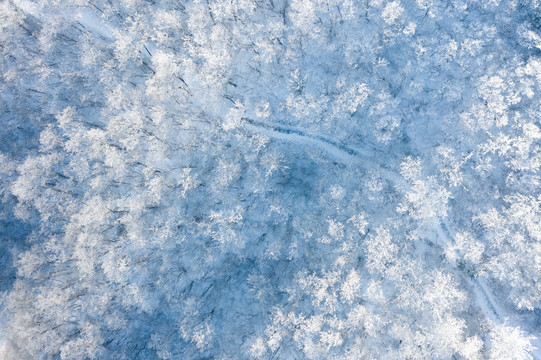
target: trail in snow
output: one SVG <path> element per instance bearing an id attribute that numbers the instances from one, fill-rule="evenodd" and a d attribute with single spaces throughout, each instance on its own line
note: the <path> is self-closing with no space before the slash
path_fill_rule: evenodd
<path id="1" fill-rule="evenodd" d="M 243 118 L 244 122 L 253 130 L 274 138 L 309 144 L 320 148 L 344 163 L 349 164 L 356 162 L 363 162 L 371 168 L 375 168 L 379 170 L 383 177 L 398 187 L 404 190 L 412 188 L 401 176 L 394 171 L 381 165 L 375 161 L 377 151 L 350 147 L 318 134 L 310 134 L 300 129 L 273 125 L 246 118 Z M 488 320 L 499 322 L 503 322 L 505 318 L 505 311 L 498 305 L 483 279 L 476 278 L 471 282 L 477 304 Z M 435 229 L 438 235 L 442 237 L 445 242 L 450 242 L 453 237 L 450 231 L 450 227 L 447 220 L 443 220 L 443 225 L 440 223 L 435 224 Z M 541 341 L 537 338 L 531 342 L 537 349 L 531 353 L 534 360 L 541 360 Z"/>
<path id="2" fill-rule="evenodd" d="M 332 147 L 341 152 L 353 157 L 374 157 L 376 153 L 363 149 L 353 148 L 337 142 L 322 135 L 309 134 L 302 130 L 295 128 L 273 125 L 247 118 L 243 118 L 244 121 L 251 125 L 258 127 L 263 128 L 272 132 L 288 135 L 296 136 L 310 140 L 314 143 L 321 143 Z"/>
<path id="3" fill-rule="evenodd" d="M 495 299 L 493 294 L 483 278 L 477 277 L 471 281 L 473 288 L 473 290 L 477 304 L 487 319 L 499 323 L 504 323 L 507 314 L 501 307 Z M 450 241 L 453 237 L 450 232 L 450 226 L 447 220 L 443 219 L 443 227 L 441 223 L 437 225 L 438 234 L 446 239 L 446 241 Z M 530 354 L 534 360 L 541 360 L 541 340 L 534 334 L 529 334 L 535 336 L 535 339 L 531 340 L 532 346 L 533 344 L 535 348 Z"/>
<path id="4" fill-rule="evenodd" d="M 372 169 L 374 168 L 379 170 L 381 174 L 384 174 L 386 179 L 399 186 L 408 188 L 410 186 L 398 174 L 387 166 L 376 161 L 376 157 L 377 150 L 373 149 L 364 149 L 347 146 L 325 136 L 318 134 L 310 134 L 303 130 L 295 128 L 273 125 L 247 118 L 243 118 L 243 120 L 248 127 L 257 132 L 268 136 L 274 138 L 313 145 L 332 155 L 337 159 L 346 164 L 361 163 L 367 164 Z"/>

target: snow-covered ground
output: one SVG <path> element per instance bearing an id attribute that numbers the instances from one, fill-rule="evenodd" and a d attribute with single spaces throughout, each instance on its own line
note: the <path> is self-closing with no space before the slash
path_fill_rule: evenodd
<path id="1" fill-rule="evenodd" d="M 541 359 L 541 211 L 540 206 L 541 6 L 537 0 L 489 1 L 463 0 L 230 0 L 158 1 L 136 0 L 57 1 L 0 0 L 0 124 L 0 359 Z"/>

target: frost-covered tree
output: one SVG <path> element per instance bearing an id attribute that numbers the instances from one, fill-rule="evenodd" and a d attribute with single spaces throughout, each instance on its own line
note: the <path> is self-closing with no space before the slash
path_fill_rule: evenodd
<path id="1" fill-rule="evenodd" d="M 0 124 L 0 358 L 11 359 L 509 359 L 539 358 L 538 327 L 541 295 L 540 160 L 541 41 L 539 1 L 339 0 L 233 0 L 157 1 L 135 0 L 54 1 L 0 0 Z"/>

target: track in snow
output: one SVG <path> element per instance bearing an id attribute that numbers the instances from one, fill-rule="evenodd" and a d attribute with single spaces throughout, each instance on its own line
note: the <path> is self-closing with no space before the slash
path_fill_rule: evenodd
<path id="1" fill-rule="evenodd" d="M 348 164 L 358 163 L 367 165 L 366 167 L 373 169 L 377 169 L 381 174 L 385 175 L 385 178 L 397 186 L 407 188 L 411 187 L 398 174 L 387 166 L 376 161 L 376 157 L 377 150 L 373 149 L 364 149 L 356 148 L 345 145 L 325 136 L 318 134 L 310 134 L 303 130 L 295 128 L 273 125 L 247 118 L 242 118 L 245 124 L 254 131 L 268 136 L 274 138 L 279 139 L 312 145 L 319 148 L 332 155 L 343 163 Z"/>
<path id="2" fill-rule="evenodd" d="M 391 182 L 398 188 L 405 190 L 412 188 L 401 176 L 394 171 L 376 162 L 376 151 L 350 147 L 322 135 L 314 134 L 310 134 L 301 129 L 279 126 L 257 121 L 247 118 L 241 119 L 253 130 L 274 138 L 291 141 L 309 144 L 320 148 L 344 163 L 348 164 L 360 162 L 378 170 L 384 178 Z M 482 279 L 476 278 L 471 282 L 475 299 L 479 307 L 487 319 L 498 322 L 504 322 L 505 316 L 505 312 L 496 302 L 490 290 Z M 444 219 L 444 223 L 437 223 L 434 230 L 448 242 L 452 241 L 452 236 L 448 222 Z M 536 360 L 540 360 L 541 341 L 537 338 L 531 342 L 537 348 L 530 355 Z"/>

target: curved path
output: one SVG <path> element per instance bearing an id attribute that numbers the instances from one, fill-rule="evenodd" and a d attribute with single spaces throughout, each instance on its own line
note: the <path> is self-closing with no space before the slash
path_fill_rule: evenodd
<path id="1" fill-rule="evenodd" d="M 285 140 L 308 144 L 318 147 L 323 150 L 332 155 L 343 163 L 348 164 L 362 162 L 372 169 L 377 169 L 384 178 L 392 183 L 398 188 L 404 191 L 411 189 L 411 185 L 406 182 L 397 172 L 376 162 L 376 150 L 372 149 L 362 149 L 350 147 L 322 135 L 316 134 L 311 134 L 301 129 L 274 125 L 246 118 L 242 118 L 247 128 L 272 138 Z M 487 319 L 497 322 L 503 323 L 505 318 L 505 311 L 497 304 L 491 291 L 483 279 L 479 278 L 475 278 L 469 283 L 473 286 L 473 291 L 477 304 Z M 448 221 L 445 219 L 440 223 L 434 223 L 434 229 L 439 236 L 443 239 L 439 245 L 441 246 L 448 242 L 452 242 L 453 238 Z M 537 338 L 531 342 L 537 348 L 531 354 L 533 358 L 537 360 L 541 359 L 541 341 Z"/>

